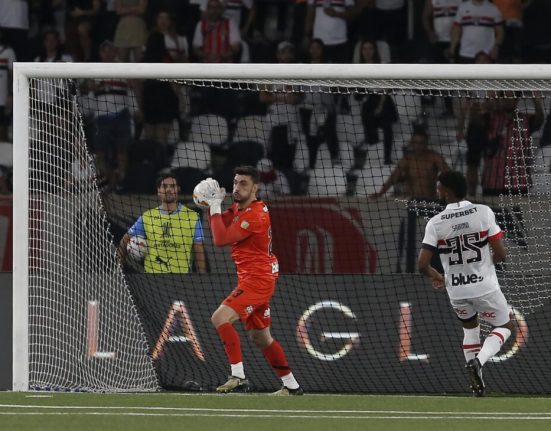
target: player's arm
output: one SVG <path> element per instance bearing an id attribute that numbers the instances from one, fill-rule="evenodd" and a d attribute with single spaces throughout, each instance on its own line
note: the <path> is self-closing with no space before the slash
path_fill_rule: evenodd
<path id="1" fill-rule="evenodd" d="M 425 0 L 422 16 L 422 21 L 423 27 L 428 37 L 429 43 L 433 44 L 436 42 L 436 38 L 435 33 L 433 27 L 433 9 L 432 0 Z"/>
<path id="2" fill-rule="evenodd" d="M 194 258 L 195 268 L 196 273 L 206 273 L 206 260 L 204 244 L 204 237 L 201 219 L 199 217 L 196 222 L 194 235 L 192 249 Z"/>
<path id="3" fill-rule="evenodd" d="M 206 273 L 206 265 L 205 250 L 203 242 L 193 242 L 193 250 L 195 261 L 195 269 L 197 273 Z"/>
<path id="4" fill-rule="evenodd" d="M 451 31 L 450 42 L 450 54 L 451 58 L 454 58 L 457 48 L 459 44 L 462 33 L 462 27 L 455 21 Z"/>
<path id="5" fill-rule="evenodd" d="M 235 224 L 228 226 L 225 225 L 221 214 L 213 214 L 209 218 L 214 245 L 219 247 L 223 247 L 243 240 L 250 236 L 252 232 L 248 232 Z"/>
<path id="6" fill-rule="evenodd" d="M 450 169 L 447 163 L 444 158 L 441 154 L 436 153 L 436 158 L 435 162 L 439 173 L 442 173 L 450 170 Z"/>
<path id="7" fill-rule="evenodd" d="M 444 279 L 443 275 L 438 272 L 431 264 L 431 260 L 434 254 L 433 247 L 426 244 L 423 244 L 421 251 L 418 258 L 418 267 L 419 271 L 431 279 L 433 289 L 440 289 L 444 287 Z"/>
<path id="8" fill-rule="evenodd" d="M 398 163 L 397 167 L 393 171 L 389 177 L 385 182 L 380 190 L 374 194 L 370 195 L 370 198 L 378 198 L 384 195 L 393 185 L 397 183 L 399 179 L 403 176 L 407 169 L 407 162 L 405 159 L 401 159 Z"/>
<path id="9" fill-rule="evenodd" d="M 128 257 L 127 246 L 129 241 L 132 236 L 141 236 L 146 237 L 144 224 L 143 220 L 143 216 L 140 216 L 128 231 L 128 232 L 124 234 L 119 243 L 117 250 L 119 256 L 123 265 L 126 263 L 127 255 Z"/>
<path id="10" fill-rule="evenodd" d="M 489 238 L 489 244 L 491 249 L 494 255 L 492 256 L 494 264 L 500 263 L 505 261 L 507 252 L 504 244 L 502 239 L 502 232 L 500 232 L 501 235 L 495 235 L 494 238 Z"/>

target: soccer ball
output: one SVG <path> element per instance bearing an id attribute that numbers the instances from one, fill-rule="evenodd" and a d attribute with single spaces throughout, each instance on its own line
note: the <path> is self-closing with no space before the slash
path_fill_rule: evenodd
<path id="1" fill-rule="evenodd" d="M 208 202 L 209 194 L 213 194 L 208 189 L 205 183 L 201 182 L 194 188 L 193 193 L 193 198 L 194 202 L 199 208 L 204 209 L 208 208 L 209 206 Z"/>
<path id="2" fill-rule="evenodd" d="M 129 255 L 136 260 L 140 261 L 144 260 L 147 254 L 148 248 L 147 242 L 145 237 L 141 236 L 132 236 L 129 241 L 127 245 L 127 251 Z"/>

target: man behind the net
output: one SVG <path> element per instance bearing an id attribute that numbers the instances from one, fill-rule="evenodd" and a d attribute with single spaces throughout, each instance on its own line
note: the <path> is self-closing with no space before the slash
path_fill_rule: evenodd
<path id="1" fill-rule="evenodd" d="M 267 206 L 256 197 L 260 175 L 256 168 L 249 166 L 242 166 L 234 169 L 233 196 L 234 204 L 222 214 L 221 206 L 225 195 L 225 189 L 220 188 L 216 180 L 208 179 L 198 184 L 209 197 L 210 223 L 214 244 L 220 247 L 232 245 L 232 258 L 237 268 L 238 282 L 237 286 L 212 315 L 211 319 L 224 345 L 225 351 L 231 366 L 231 374 L 227 382 L 217 387 L 217 392 L 244 392 L 249 390 L 249 384 L 245 377 L 239 334 L 232 324 L 240 319 L 254 344 L 261 350 L 268 362 L 282 381 L 284 386 L 273 395 L 303 395 L 302 391 L 289 368 L 286 356 L 280 344 L 272 338 L 270 331 L 271 319 L 269 303 L 274 291 L 279 272 L 278 260 L 272 252 L 272 234 L 270 217 Z"/>
<path id="2" fill-rule="evenodd" d="M 494 264 L 505 260 L 506 252 L 502 239 L 503 233 L 496 222 L 494 213 L 489 207 L 479 204 L 474 204 L 466 200 L 467 181 L 461 172 L 450 171 L 440 174 L 437 189 L 438 196 L 448 204 L 442 212 L 431 218 L 427 224 L 418 263 L 419 270 L 432 280 L 432 286 L 437 290 L 446 287 L 451 304 L 463 327 L 464 334 L 463 351 L 466 362 L 466 367 L 474 396 L 484 396 L 485 386 L 482 376 L 482 368 L 486 362 L 498 352 L 511 334 L 513 327 L 510 317 L 510 309 L 499 285 Z M 478 314 L 491 325 L 492 329 L 481 347 Z M 439 253 L 444 272 L 443 276 L 430 265 L 434 252 Z"/>

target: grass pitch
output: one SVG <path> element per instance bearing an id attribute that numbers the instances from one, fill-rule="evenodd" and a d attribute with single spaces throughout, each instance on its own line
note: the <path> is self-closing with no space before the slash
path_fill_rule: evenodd
<path id="1" fill-rule="evenodd" d="M 405 431 L 412 430 L 464 431 L 519 430 L 526 431 L 551 429 L 551 398 L 507 397 L 474 398 L 458 396 L 335 395 L 307 394 L 302 397 L 274 397 L 264 394 L 223 395 L 166 393 L 142 394 L 31 393 L 18 393 L 2 392 L 0 396 L 0 430 L 7 431 L 29 430 L 52 431 L 68 430 L 143 431 L 197 430 L 232 431 L 340 430 L 344 431 L 363 430 Z"/>

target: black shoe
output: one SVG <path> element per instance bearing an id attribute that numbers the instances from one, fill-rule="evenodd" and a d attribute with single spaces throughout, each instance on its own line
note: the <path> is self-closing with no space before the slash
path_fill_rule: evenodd
<path id="1" fill-rule="evenodd" d="M 290 389 L 285 386 L 282 386 L 282 388 L 276 392 L 272 393 L 272 395 L 277 396 L 300 396 L 304 395 L 304 390 L 300 387 L 299 387 L 295 389 Z"/>
<path id="2" fill-rule="evenodd" d="M 473 392 L 473 396 L 478 397 L 484 396 L 485 386 L 482 375 L 482 366 L 478 358 L 474 358 L 468 362 L 465 366 L 467 370 L 471 388 Z"/>

